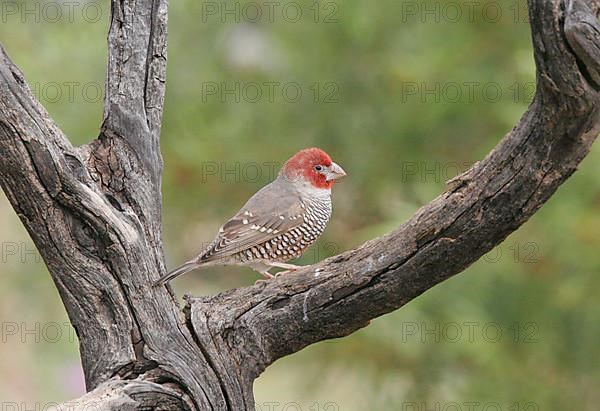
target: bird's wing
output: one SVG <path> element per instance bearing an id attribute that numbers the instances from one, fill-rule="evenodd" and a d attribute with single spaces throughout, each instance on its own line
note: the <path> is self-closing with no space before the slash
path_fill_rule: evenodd
<path id="1" fill-rule="evenodd" d="M 199 258 L 199 262 L 207 262 L 225 258 L 270 240 L 304 223 L 302 202 L 297 192 L 276 179 L 274 182 L 266 186 L 249 199 L 239 212 L 222 226 L 216 239 L 203 253 Z"/>

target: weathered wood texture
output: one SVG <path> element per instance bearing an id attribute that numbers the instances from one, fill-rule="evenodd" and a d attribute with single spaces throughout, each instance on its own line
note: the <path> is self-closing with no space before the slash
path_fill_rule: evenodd
<path id="1" fill-rule="evenodd" d="M 83 409 L 91 403 L 102 409 L 143 409 L 254 410 L 252 383 L 271 362 L 320 340 L 344 336 L 368 324 L 368 320 L 397 309 L 430 288 L 466 268 L 526 221 L 576 169 L 600 131 L 600 28 L 597 18 L 600 6 L 597 0 L 529 0 L 531 26 L 537 73 L 537 91 L 533 103 L 517 125 L 486 158 L 449 183 L 449 189 L 396 230 L 352 250 L 266 284 L 234 290 L 206 298 L 189 297 L 183 312 L 168 289 L 150 287 L 165 271 L 161 238 L 161 159 L 159 141 L 166 72 L 167 0 L 113 0 L 104 118 L 99 138 L 82 147 L 73 147 L 31 93 L 22 75 L 1 48 L 0 53 L 0 184 L 44 258 L 79 337 L 82 362 L 89 394 L 61 409 Z"/>

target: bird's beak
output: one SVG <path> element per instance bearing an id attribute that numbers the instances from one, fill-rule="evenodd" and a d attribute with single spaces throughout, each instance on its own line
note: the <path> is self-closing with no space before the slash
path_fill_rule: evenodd
<path id="1" fill-rule="evenodd" d="M 338 179 L 343 177 L 346 176 L 346 172 L 338 165 L 336 163 L 332 163 L 328 168 L 328 169 L 325 175 L 326 175 L 326 181 L 329 181 Z"/>

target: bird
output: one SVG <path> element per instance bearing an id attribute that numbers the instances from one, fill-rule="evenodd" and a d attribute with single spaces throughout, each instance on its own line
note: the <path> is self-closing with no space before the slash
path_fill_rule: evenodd
<path id="1" fill-rule="evenodd" d="M 238 265 L 249 267 L 258 272 L 267 280 L 276 276 L 268 271 L 276 268 L 285 269 L 276 275 L 280 275 L 302 267 L 286 262 L 302 255 L 310 245 L 314 243 L 324 231 L 330 219 L 332 211 L 331 189 L 335 181 L 347 175 L 344 169 L 333 161 L 329 155 L 320 148 L 313 147 L 301 150 L 287 160 L 274 180 L 254 194 L 233 217 L 222 225 L 213 241 L 197 256 L 174 269 L 157 281 L 154 285 L 164 285 L 179 276 L 201 267 Z"/>

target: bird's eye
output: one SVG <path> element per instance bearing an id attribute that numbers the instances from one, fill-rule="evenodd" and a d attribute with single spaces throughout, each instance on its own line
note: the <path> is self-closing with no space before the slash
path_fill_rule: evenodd
<path id="1" fill-rule="evenodd" d="M 324 168 L 320 165 L 318 165 L 314 167 L 316 171 L 322 171 L 323 169 Z"/>

